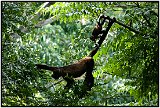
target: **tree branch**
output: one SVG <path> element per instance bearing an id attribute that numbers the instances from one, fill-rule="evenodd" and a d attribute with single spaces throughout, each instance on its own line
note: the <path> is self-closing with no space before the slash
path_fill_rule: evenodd
<path id="1" fill-rule="evenodd" d="M 130 29 L 128 30 L 135 32 L 133 33 L 139 34 L 140 32 L 124 24 L 116 20 L 115 23 L 116 23 L 124 27 Z M 111 20 L 111 18 L 110 17 L 106 17 L 106 19 Z"/>

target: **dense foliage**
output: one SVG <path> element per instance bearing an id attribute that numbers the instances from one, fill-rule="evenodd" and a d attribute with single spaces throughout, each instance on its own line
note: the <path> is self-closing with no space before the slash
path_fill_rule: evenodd
<path id="1" fill-rule="evenodd" d="M 158 28 L 158 2 L 53 2 L 49 5 L 45 6 L 46 2 L 2 2 L 2 72 L 2 106 L 158 106 L 158 87 L 159 83 L 158 66 L 158 61 L 159 57 L 158 53 L 158 37 L 159 33 Z M 35 68 L 35 63 L 42 63 L 53 66 L 63 66 L 74 62 L 88 55 L 95 45 L 89 38 L 96 23 L 96 20 L 101 13 L 107 16 L 114 17 L 120 22 L 138 31 L 140 33 L 136 33 L 116 23 L 111 28 L 106 39 L 103 43 L 100 49 L 94 57 L 95 63 L 95 68 L 94 72 L 95 84 L 91 91 L 83 98 L 79 98 L 77 94 L 79 94 L 83 83 L 84 77 L 77 80 L 75 86 L 67 92 L 63 89 L 66 83 L 65 81 L 54 80 L 51 76 L 51 72 L 47 71 L 40 71 Z M 36 25 L 42 21 L 48 20 L 50 17 L 53 21 L 52 22 L 37 28 Z"/>

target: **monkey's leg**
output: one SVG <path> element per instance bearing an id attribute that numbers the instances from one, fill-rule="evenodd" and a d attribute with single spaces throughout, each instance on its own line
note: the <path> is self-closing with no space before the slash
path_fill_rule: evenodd
<path id="1" fill-rule="evenodd" d="M 84 86 L 87 91 L 90 91 L 94 84 L 94 78 L 92 74 L 92 73 L 94 66 L 94 61 L 89 61 L 91 62 L 87 63 L 87 68 L 88 66 L 87 70 L 86 75 L 84 82 Z"/>
<path id="2" fill-rule="evenodd" d="M 92 86 L 93 88 L 94 82 L 94 78 L 92 74 L 93 73 L 86 73 L 86 75 L 82 89 L 82 91 L 80 95 L 79 94 L 79 98 L 81 98 L 88 94 L 87 90 L 88 91 L 91 91 Z"/>
<path id="3" fill-rule="evenodd" d="M 92 74 L 93 73 L 86 73 L 86 77 L 84 81 L 84 86 L 87 91 L 91 91 L 92 86 L 93 88 L 94 82 L 94 78 Z"/>

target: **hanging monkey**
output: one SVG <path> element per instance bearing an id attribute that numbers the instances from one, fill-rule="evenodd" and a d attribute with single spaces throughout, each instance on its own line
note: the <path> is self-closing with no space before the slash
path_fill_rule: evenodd
<path id="1" fill-rule="evenodd" d="M 96 40 L 101 37 L 98 35 L 103 33 L 102 27 L 106 19 L 107 18 L 103 15 L 100 15 L 100 17 L 98 19 L 97 25 L 95 27 L 92 33 L 92 36 L 89 38 L 93 41 L 94 41 L 95 44 L 96 42 Z M 102 18 L 102 22 L 101 20 Z"/>
<path id="2" fill-rule="evenodd" d="M 73 85 L 74 81 L 73 78 L 75 78 L 79 77 L 85 73 L 86 71 L 86 76 L 84 82 L 87 91 L 90 91 L 93 86 L 94 82 L 94 78 L 92 74 L 92 73 L 94 66 L 94 61 L 92 57 L 88 56 L 86 57 L 81 59 L 77 62 L 73 63 L 73 64 L 61 67 L 53 67 L 41 64 L 36 64 L 36 65 L 38 69 L 42 69 L 49 70 L 53 72 L 52 76 L 54 79 L 58 79 L 59 77 L 63 77 L 64 80 L 68 82 L 67 83 L 65 87 L 69 88 Z"/>

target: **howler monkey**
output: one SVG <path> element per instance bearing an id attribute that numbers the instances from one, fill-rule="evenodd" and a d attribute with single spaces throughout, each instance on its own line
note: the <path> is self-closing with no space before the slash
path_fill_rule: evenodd
<path id="1" fill-rule="evenodd" d="M 92 33 L 92 36 L 89 38 L 96 43 L 96 39 L 100 38 L 100 36 L 98 35 L 103 33 L 102 27 L 106 19 L 107 18 L 103 15 L 100 15 L 100 17 L 98 19 L 97 25 L 95 27 Z M 101 22 L 101 20 L 102 20 L 102 21 Z"/>
<path id="2" fill-rule="evenodd" d="M 67 83 L 66 87 L 70 88 L 73 84 L 74 82 L 73 78 L 75 78 L 79 77 L 85 73 L 86 71 L 86 76 L 84 82 L 85 86 L 86 84 L 87 90 L 91 90 L 91 87 L 92 89 L 94 83 L 94 79 L 92 73 L 94 65 L 94 61 L 92 57 L 87 56 L 87 57 L 81 59 L 77 62 L 73 63 L 73 64 L 61 67 L 57 67 L 49 66 L 41 64 L 36 64 L 36 65 L 38 69 L 42 69 L 49 70 L 53 72 L 52 77 L 55 79 L 57 79 L 62 76 L 64 79 L 65 81 L 66 79 Z"/>

